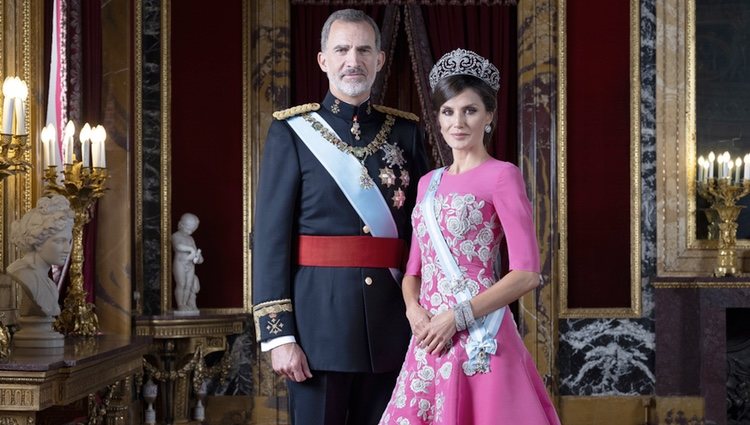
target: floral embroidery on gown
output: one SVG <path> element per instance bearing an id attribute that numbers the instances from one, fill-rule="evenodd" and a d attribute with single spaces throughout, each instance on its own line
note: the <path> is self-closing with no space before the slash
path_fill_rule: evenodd
<path id="1" fill-rule="evenodd" d="M 416 346 L 412 340 L 390 401 L 381 419 L 380 424 L 415 425 L 424 424 L 469 425 L 559 425 L 559 421 L 534 364 L 519 335 L 510 310 L 506 309 L 503 322 L 497 335 L 498 352 L 490 358 L 490 373 L 467 376 L 461 368 L 468 358 L 464 347 L 469 334 L 465 330 L 454 335 L 451 348 L 441 356 L 435 356 Z M 491 159 L 473 169 L 459 175 L 444 174 L 435 196 L 434 209 L 444 238 L 466 279 L 462 285 L 466 286 L 474 297 L 494 284 L 493 263 L 503 237 L 507 238 L 510 269 L 539 272 L 539 259 L 530 207 L 520 170 L 512 164 Z M 421 276 L 420 304 L 434 316 L 456 305 L 454 292 L 465 289 L 453 287 L 436 262 L 436 256 L 428 234 L 420 206 L 412 214 L 414 233 L 406 274 Z M 428 173 L 419 181 L 418 202 L 422 200 L 432 175 Z"/>

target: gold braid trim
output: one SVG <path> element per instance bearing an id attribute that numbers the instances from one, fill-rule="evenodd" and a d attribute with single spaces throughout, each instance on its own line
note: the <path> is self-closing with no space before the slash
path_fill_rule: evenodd
<path id="1" fill-rule="evenodd" d="M 384 145 L 388 142 L 388 137 L 395 122 L 395 118 L 391 115 L 386 116 L 386 119 L 381 128 L 375 137 L 367 146 L 361 147 L 352 146 L 344 142 L 309 114 L 305 114 L 301 117 L 311 124 L 313 128 L 317 131 L 329 142 L 342 152 L 356 156 L 360 161 L 364 161 L 368 156 L 378 151 Z"/>
<path id="2" fill-rule="evenodd" d="M 309 103 L 307 104 L 299 105 L 283 110 L 274 112 L 272 115 L 277 120 L 285 120 L 289 118 L 300 114 L 318 110 L 321 106 L 317 103 Z"/>
<path id="3" fill-rule="evenodd" d="M 419 117 L 413 113 L 399 110 L 397 109 L 384 106 L 380 105 L 376 105 L 372 104 L 373 108 L 382 113 L 399 117 L 417 122 L 421 121 Z"/>
<path id="4" fill-rule="evenodd" d="M 285 311 L 292 311 L 291 303 L 292 303 L 291 299 L 280 299 L 278 300 L 272 300 L 259 303 L 253 306 L 254 315 L 260 315 L 260 316 L 272 313 L 272 311 L 266 312 L 265 311 L 266 308 L 279 305 L 280 306 L 284 306 L 288 304 L 289 310 L 282 310 Z"/>
<path id="5" fill-rule="evenodd" d="M 253 307 L 253 312 L 256 334 L 256 338 L 260 338 L 261 335 L 260 330 L 260 325 L 259 321 L 261 317 L 264 317 L 270 314 L 277 314 L 283 312 L 292 312 L 293 308 L 291 303 L 291 299 L 283 299 L 277 300 L 269 301 L 258 304 Z"/>

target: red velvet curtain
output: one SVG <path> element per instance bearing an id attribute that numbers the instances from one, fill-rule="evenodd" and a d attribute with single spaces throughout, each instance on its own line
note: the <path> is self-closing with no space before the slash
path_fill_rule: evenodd
<path id="1" fill-rule="evenodd" d="M 629 2 L 612 2 L 603 7 L 597 1 L 567 1 L 566 17 L 567 55 L 567 129 L 568 257 L 568 308 L 608 308 L 631 307 L 630 292 L 630 228 L 630 41 Z"/>
<path id="2" fill-rule="evenodd" d="M 101 0 L 87 0 L 81 2 L 81 14 L 80 18 L 81 28 L 81 54 L 77 57 L 81 58 L 81 79 L 80 83 L 81 115 L 82 122 L 78 123 L 79 128 L 83 123 L 100 124 L 102 119 L 102 43 Z M 84 285 L 88 302 L 94 302 L 95 297 L 96 263 L 97 209 L 95 208 L 92 214 L 92 221 L 84 228 L 84 263 L 83 267 Z"/>

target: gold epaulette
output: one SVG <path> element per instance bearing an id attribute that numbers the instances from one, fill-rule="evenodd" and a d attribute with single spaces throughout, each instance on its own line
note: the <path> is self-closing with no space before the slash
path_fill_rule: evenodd
<path id="1" fill-rule="evenodd" d="M 317 103 L 309 103 L 307 104 L 299 105 L 283 110 L 274 112 L 272 115 L 277 120 L 284 120 L 289 118 L 300 114 L 318 110 L 321 106 Z"/>
<path id="2" fill-rule="evenodd" d="M 389 114 L 394 116 L 407 119 L 418 122 L 420 120 L 418 116 L 410 112 L 407 112 L 392 108 L 380 105 L 372 104 L 373 108 L 380 112 L 385 114 Z"/>

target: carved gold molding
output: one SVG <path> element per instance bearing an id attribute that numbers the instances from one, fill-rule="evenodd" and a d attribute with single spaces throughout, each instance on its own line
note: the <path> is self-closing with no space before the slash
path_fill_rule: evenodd
<path id="1" fill-rule="evenodd" d="M 696 149 L 696 118 L 695 91 L 696 87 L 695 52 L 695 0 L 656 0 L 657 12 L 656 67 L 658 84 L 656 92 L 657 130 L 657 177 L 656 181 L 657 197 L 657 275 L 662 276 L 691 276 L 710 275 L 715 264 L 717 252 L 713 241 L 696 239 L 696 213 L 695 191 Z M 750 240 L 737 240 L 737 246 L 741 251 L 737 253 L 746 261 L 750 258 Z"/>
<path id="2" fill-rule="evenodd" d="M 250 312 L 252 303 L 251 292 L 252 283 L 251 270 L 252 265 L 250 238 L 250 233 L 252 228 L 254 191 L 252 184 L 258 180 L 251 173 L 251 165 L 253 170 L 257 170 L 259 155 L 255 145 L 250 143 L 249 120 L 249 102 L 251 86 L 250 81 L 251 76 L 249 58 L 251 31 L 249 24 L 249 18 L 250 8 L 247 1 L 242 1 L 242 69 L 243 77 L 242 100 L 242 121 L 243 189 L 242 197 L 243 213 L 242 217 L 243 227 L 243 309 Z"/>
<path id="3" fill-rule="evenodd" d="M 170 239 L 172 233 L 171 218 L 171 110 L 171 58 L 170 54 L 171 38 L 171 0 L 161 0 L 161 27 L 160 32 L 161 52 L 161 132 L 160 159 L 161 215 L 160 222 L 161 230 L 161 311 L 165 312 L 171 310 L 172 296 L 171 244 Z"/>
<path id="4" fill-rule="evenodd" d="M 657 289 L 741 289 L 750 288 L 750 281 L 742 282 L 705 281 L 695 280 L 697 281 L 685 282 L 676 281 L 674 282 L 667 281 L 653 282 L 653 287 Z"/>
<path id="5" fill-rule="evenodd" d="M 157 318 L 153 317 L 141 318 L 136 319 L 136 324 L 135 331 L 137 336 L 151 336 L 158 339 L 165 338 L 186 337 L 208 337 L 220 335 L 222 336 L 227 335 L 238 334 L 242 332 L 245 315 L 227 315 L 223 316 L 187 318 Z"/>
<path id="6" fill-rule="evenodd" d="M 143 242 L 143 192 L 144 188 L 143 179 L 143 112 L 142 108 L 143 102 L 143 38 L 142 34 L 143 28 L 143 1 L 134 1 L 134 24 L 135 28 L 134 41 L 135 82 L 134 105 L 134 133 L 135 203 L 134 207 L 135 213 L 135 248 L 135 291 L 138 295 L 138 300 L 134 300 L 134 314 L 139 315 L 143 314 L 144 293 L 143 276 L 144 247 Z"/>
<path id="7" fill-rule="evenodd" d="M 559 93 L 558 98 L 557 139 L 557 178 L 559 191 L 558 202 L 558 224 L 560 239 L 558 254 L 558 264 L 560 295 L 560 318 L 584 318 L 641 317 L 641 237 L 640 232 L 641 210 L 641 161 L 640 136 L 640 18 L 638 0 L 630 0 L 630 171 L 630 213 L 631 223 L 630 236 L 631 246 L 630 269 L 630 308 L 568 308 L 568 294 L 567 203 L 567 174 L 566 163 L 567 135 L 566 118 L 567 86 L 566 51 L 567 47 L 566 28 L 566 0 L 558 0 L 558 59 L 559 63 L 558 74 Z"/>

